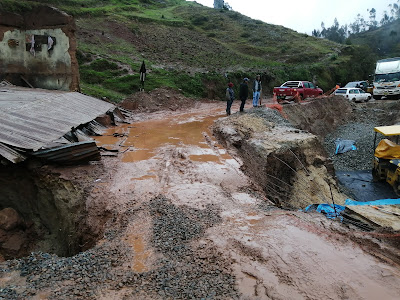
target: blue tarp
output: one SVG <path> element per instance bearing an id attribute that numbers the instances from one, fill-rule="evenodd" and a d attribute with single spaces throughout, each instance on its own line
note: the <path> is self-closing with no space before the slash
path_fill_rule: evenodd
<path id="1" fill-rule="evenodd" d="M 345 210 L 345 206 L 343 206 L 335 204 L 335 208 L 334 210 L 333 204 L 312 204 L 314 205 L 310 205 L 305 208 L 305 212 L 316 210 L 317 212 L 324 213 L 328 219 L 335 219 L 337 216 L 342 222 L 343 217 L 340 216 L 340 213 Z M 336 214 L 335 212 L 336 209 Z"/>
<path id="2" fill-rule="evenodd" d="M 357 205 L 399 205 L 400 203 L 400 199 L 384 199 L 372 201 L 365 202 L 355 201 L 350 199 L 346 199 L 345 204 L 346 205 L 352 206 Z"/>
<path id="3" fill-rule="evenodd" d="M 355 142 L 354 140 L 346 140 L 337 139 L 335 142 L 336 149 L 335 150 L 335 154 L 340 154 L 357 149 L 355 145 L 354 146 Z"/>
<path id="4" fill-rule="evenodd" d="M 335 209 L 333 208 L 333 204 L 314 204 L 307 206 L 304 210 L 305 212 L 314 211 L 325 214 L 327 218 L 332 219 L 339 218 L 343 222 L 343 217 L 339 215 L 344 211 L 346 207 L 339 205 L 335 204 Z M 364 205 L 400 205 L 400 198 L 398 199 L 385 199 L 372 201 L 364 202 L 355 201 L 350 199 L 346 199 L 345 204 L 349 206 Z M 336 213 L 334 212 L 336 208 Z"/>

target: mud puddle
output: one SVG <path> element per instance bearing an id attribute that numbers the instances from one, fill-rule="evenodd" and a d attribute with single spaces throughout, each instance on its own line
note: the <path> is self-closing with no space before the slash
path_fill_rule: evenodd
<path id="1" fill-rule="evenodd" d="M 219 162 L 220 159 L 229 159 L 231 158 L 221 146 L 217 145 L 215 140 L 211 138 L 211 133 L 209 128 L 215 120 L 223 116 L 219 110 L 210 111 L 209 115 L 194 113 L 185 114 L 174 116 L 159 120 L 148 120 L 127 125 L 123 125 L 116 128 L 109 129 L 104 136 L 96 138 L 98 145 L 105 147 L 113 147 L 118 146 L 126 149 L 122 156 L 122 162 L 137 162 L 154 158 L 161 152 L 161 148 L 165 146 L 176 147 L 187 147 L 188 153 L 193 161 L 209 162 Z"/>
<path id="2" fill-rule="evenodd" d="M 277 209 L 269 210 L 273 206 L 240 169 L 242 163 L 240 159 L 231 157 L 227 152 L 212 136 L 209 128 L 215 120 L 224 116 L 224 105 L 207 105 L 189 113 L 175 114 L 162 119 L 148 120 L 137 122 L 110 130 L 109 134 L 116 132 L 126 136 L 111 139 L 112 143 L 128 149 L 122 156 L 117 173 L 113 181 L 113 192 L 119 194 L 122 200 L 126 194 L 143 201 L 148 201 L 159 194 L 163 194 L 176 205 L 184 205 L 198 209 L 203 209 L 208 205 L 215 205 L 220 212 L 222 223 L 209 229 L 200 243 L 216 245 L 218 249 L 233 259 L 233 272 L 236 278 L 236 285 L 242 296 L 260 299 L 300 299 L 304 298 L 321 299 L 328 297 L 335 299 L 368 299 L 371 292 L 363 286 L 369 285 L 375 294 L 383 295 L 387 299 L 395 299 L 399 288 L 394 282 L 400 283 L 400 275 L 396 269 L 385 265 L 369 254 L 365 253 L 346 237 L 347 232 L 340 224 L 327 220 L 320 216 L 290 213 Z M 144 231 L 139 234 L 150 239 L 151 233 Z M 344 234 L 331 234 L 332 230 L 344 230 Z M 383 274 L 388 274 L 395 281 L 391 283 Z M 140 248 L 139 253 L 146 253 L 146 248 Z M 151 264 L 147 264 L 146 268 L 152 269 Z"/>
<path id="3" fill-rule="evenodd" d="M 192 109 L 135 116 L 134 122 L 110 129 L 105 137 L 97 137 L 98 145 L 120 149 L 119 157 L 102 157 L 105 173 L 93 180 L 92 194 L 97 191 L 87 204 L 89 211 L 102 202 L 111 216 L 105 227 L 104 235 L 94 248 L 62 261 L 56 257 L 48 258 L 40 253 L 39 267 L 34 263 L 25 267 L 30 280 L 39 273 L 37 281 L 18 284 L 3 292 L 17 299 L 29 298 L 24 296 L 49 292 L 54 299 L 84 298 L 89 299 L 188 299 L 192 298 L 287 299 L 396 299 L 400 293 L 400 274 L 398 265 L 381 254 L 383 248 L 377 239 L 368 238 L 366 244 L 363 233 L 354 233 L 343 225 L 315 213 L 306 213 L 278 209 L 265 197 L 263 191 L 240 169 L 243 163 L 240 158 L 231 156 L 211 135 L 209 127 L 216 119 L 224 117 L 224 103 L 201 103 Z M 59 270 L 56 275 L 48 266 L 57 263 L 70 271 Z M 239 110 L 237 100 L 232 112 Z M 11 266 L 8 277 L 17 267 Z"/>

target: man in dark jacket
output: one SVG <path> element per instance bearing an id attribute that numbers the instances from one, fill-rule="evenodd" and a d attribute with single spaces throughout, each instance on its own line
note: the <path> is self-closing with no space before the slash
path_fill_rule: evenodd
<path id="1" fill-rule="evenodd" d="M 233 87 L 234 86 L 233 83 L 230 82 L 228 85 L 228 88 L 226 90 L 226 94 L 227 106 L 226 111 L 228 117 L 231 113 L 231 107 L 233 102 L 235 98 Z"/>
<path id="2" fill-rule="evenodd" d="M 240 110 L 240 112 L 243 112 L 244 110 L 245 103 L 248 97 L 248 83 L 249 79 L 248 78 L 244 78 L 242 83 L 240 85 L 239 93 L 239 97 L 241 101 Z"/>

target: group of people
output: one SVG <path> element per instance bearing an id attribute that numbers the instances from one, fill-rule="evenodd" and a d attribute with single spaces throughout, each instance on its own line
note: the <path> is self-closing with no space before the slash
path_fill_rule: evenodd
<path id="1" fill-rule="evenodd" d="M 240 112 L 244 112 L 244 108 L 249 92 L 249 88 L 248 86 L 249 80 L 248 78 L 244 78 L 242 83 L 240 84 L 239 91 L 239 99 L 241 100 L 240 111 Z M 261 79 L 260 75 L 257 75 L 253 83 L 253 107 L 258 107 L 259 105 L 260 97 L 262 88 L 261 83 Z M 228 82 L 228 87 L 226 90 L 227 107 L 226 110 L 227 115 L 231 115 L 231 107 L 235 98 L 235 94 L 233 88 L 234 85 L 231 81 L 229 84 Z"/>

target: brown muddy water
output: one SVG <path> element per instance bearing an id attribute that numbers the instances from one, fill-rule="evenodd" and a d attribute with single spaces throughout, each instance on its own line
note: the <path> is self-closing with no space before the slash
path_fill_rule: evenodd
<path id="1" fill-rule="evenodd" d="M 103 136 L 96 137 L 96 141 L 98 145 L 106 148 L 118 146 L 125 150 L 122 156 L 122 161 L 127 163 L 143 161 L 157 157 L 161 148 L 165 146 L 186 147 L 190 147 L 191 149 L 188 154 L 191 161 L 206 162 L 212 162 L 220 164 L 223 160 L 232 158 L 216 141 L 211 135 L 210 127 L 215 120 L 224 116 L 218 108 L 213 110 L 209 111 L 207 115 L 202 115 L 197 112 L 168 117 L 164 119 L 156 120 L 149 120 L 123 125 L 113 128 L 108 129 Z M 140 181 L 148 177 L 141 176 Z M 210 150 L 210 143 L 214 144 Z"/>
<path id="2" fill-rule="evenodd" d="M 397 299 L 400 292 L 400 274 L 398 265 L 383 254 L 388 247 L 375 238 L 364 238 L 364 233 L 355 232 L 338 222 L 329 220 L 319 214 L 284 210 L 275 207 L 252 179 L 242 172 L 243 163 L 231 149 L 224 149 L 211 134 L 210 127 L 217 118 L 225 118 L 223 102 L 201 103 L 194 108 L 177 111 L 165 111 L 134 116 L 131 123 L 110 128 L 104 137 L 96 137 L 97 145 L 112 149 L 120 149 L 119 157 L 103 157 L 95 174 L 89 167 L 74 168 L 60 174 L 64 181 L 53 183 L 58 185 L 63 184 L 67 192 L 72 188 L 64 182 L 72 177 L 88 183 L 87 189 L 75 194 L 88 198 L 81 204 L 91 217 L 87 224 L 98 227 L 99 239 L 93 243 L 106 249 L 98 254 L 103 255 L 110 249 L 131 249 L 123 252 L 126 256 L 115 257 L 115 265 L 111 264 L 111 271 L 123 274 L 134 273 L 133 278 L 139 278 L 160 270 L 160 258 L 166 259 L 172 252 L 164 252 L 154 244 L 156 213 L 149 208 L 152 200 L 161 195 L 170 202 L 169 206 L 184 208 L 186 216 L 205 230 L 185 244 L 193 254 L 193 260 L 197 260 L 192 273 L 200 276 L 182 288 L 190 289 L 202 280 L 201 276 L 228 273 L 234 278 L 238 299 Z M 73 295 L 68 288 L 73 290 L 81 283 L 82 291 L 91 290 L 95 299 L 166 299 L 157 294 L 159 285 L 154 285 L 153 295 L 148 289 L 138 294 L 138 288 L 132 280 L 125 284 L 117 276 L 104 285 L 104 280 L 86 283 L 84 278 L 64 280 L 64 276 L 76 271 L 67 274 L 60 272 L 56 280 L 65 297 L 60 299 L 68 299 Z M 175 279 L 175 271 L 186 270 L 192 257 L 183 259 L 179 256 L 168 262 L 174 266 L 170 276 Z M 4 284 L 8 287 L 18 285 L 18 290 L 28 289 L 23 283 L 19 284 L 20 275 L 15 279 L 8 274 L 12 280 Z M 213 264 L 210 272 L 197 273 L 196 266 Z M 196 212 L 213 212 L 196 219 Z M 234 103 L 233 112 L 238 111 L 238 103 Z M 161 232 L 163 236 L 169 228 L 165 227 Z M 223 293 L 214 298 L 226 298 Z M 216 214 L 215 223 L 209 223 Z M 42 292 L 52 292 L 42 287 Z M 100 230 L 104 227 L 107 235 Z M 70 199 L 62 196 L 61 200 Z"/>
<path id="3" fill-rule="evenodd" d="M 210 204 L 219 209 L 222 223 L 207 230 L 203 238 L 193 244 L 212 244 L 232 259 L 237 288 L 243 297 L 258 299 L 372 299 L 379 294 L 386 299 L 396 299 L 400 284 L 400 274 L 396 268 L 388 265 L 369 254 L 347 237 L 348 231 L 339 224 L 326 219 L 322 216 L 297 212 L 289 213 L 276 208 L 241 170 L 242 161 L 237 157 L 233 157 L 216 140 L 211 134 L 210 127 L 216 119 L 224 117 L 224 104 L 220 103 L 200 107 L 189 112 L 160 113 L 152 115 L 154 119 L 140 121 L 110 129 L 104 137 L 96 138 L 100 146 L 113 147 L 117 145 L 124 151 L 111 182 L 111 191 L 118 196 L 116 205 L 123 207 L 129 205 L 128 197 L 145 203 L 161 193 L 176 205 L 202 209 Z M 143 217 L 125 238 L 137 254 L 131 267 L 138 272 L 152 270 L 154 266 L 152 260 L 155 254 L 151 245 L 151 220 Z M 119 137 L 111 137 L 115 133 L 119 133 Z"/>

